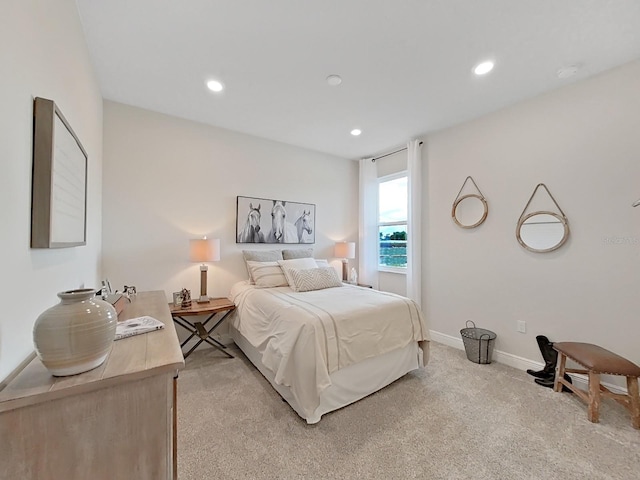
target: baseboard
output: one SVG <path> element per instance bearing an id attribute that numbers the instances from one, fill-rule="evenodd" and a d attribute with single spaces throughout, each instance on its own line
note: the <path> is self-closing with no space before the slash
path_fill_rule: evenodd
<path id="1" fill-rule="evenodd" d="M 544 363 L 534 361 L 508 353 L 494 349 L 493 354 L 492 361 L 499 363 L 524 371 L 528 369 L 537 370 L 543 369 Z M 460 350 L 464 350 L 464 344 L 461 338 L 456 337 L 430 330 L 431 340 Z M 588 377 L 578 374 L 570 374 L 573 381 L 578 387 L 583 389 L 588 390 Z M 627 394 L 626 388 L 605 382 L 601 384 L 615 393 L 623 394 Z"/>

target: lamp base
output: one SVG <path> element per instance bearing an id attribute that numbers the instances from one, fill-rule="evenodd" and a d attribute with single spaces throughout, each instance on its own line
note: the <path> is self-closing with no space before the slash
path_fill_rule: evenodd
<path id="1" fill-rule="evenodd" d="M 211 298 L 205 295 L 206 296 L 200 296 L 197 300 L 196 302 L 199 303 L 209 303 Z"/>
<path id="2" fill-rule="evenodd" d="M 343 280 L 344 282 L 348 282 L 348 268 L 349 264 L 348 259 L 342 259 L 342 272 Z"/>

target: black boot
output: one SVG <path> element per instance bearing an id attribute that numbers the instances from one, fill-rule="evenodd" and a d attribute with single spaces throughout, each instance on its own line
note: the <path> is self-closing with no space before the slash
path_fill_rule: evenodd
<path id="1" fill-rule="evenodd" d="M 555 374 L 553 379 L 548 379 L 536 378 L 534 382 L 544 387 L 551 388 L 555 387 L 554 386 L 555 380 Z M 566 374 L 565 373 L 564 378 L 567 382 L 572 384 L 572 380 L 570 376 Z M 565 386 L 563 384 L 562 391 L 565 392 L 573 392 Z"/>
<path id="2" fill-rule="evenodd" d="M 557 351 L 553 349 L 552 344 L 546 336 L 539 335 L 535 338 L 538 344 L 543 358 L 545 362 L 545 367 L 539 371 L 535 371 L 531 369 L 527 369 L 527 373 L 539 379 L 553 382 L 555 375 L 555 369 L 558 355 Z"/>

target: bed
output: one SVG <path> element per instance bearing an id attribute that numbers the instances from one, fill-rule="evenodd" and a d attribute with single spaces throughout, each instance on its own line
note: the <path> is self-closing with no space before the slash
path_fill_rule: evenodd
<path id="1" fill-rule="evenodd" d="M 342 283 L 338 277 L 335 286 L 300 291 L 292 281 L 292 286 L 281 280 L 255 284 L 251 269 L 250 280 L 237 283 L 232 287 L 230 297 L 237 307 L 230 321 L 229 330 L 234 341 L 274 388 L 308 424 L 317 423 L 324 414 L 350 404 L 388 385 L 409 372 L 427 364 L 429 356 L 429 334 L 421 310 L 412 300 L 393 294 Z M 293 269 L 293 273 L 319 273 L 324 269 L 329 277 L 333 268 Z M 273 261 L 268 268 L 264 262 L 259 264 L 260 268 L 271 269 L 271 278 L 279 272 Z"/>

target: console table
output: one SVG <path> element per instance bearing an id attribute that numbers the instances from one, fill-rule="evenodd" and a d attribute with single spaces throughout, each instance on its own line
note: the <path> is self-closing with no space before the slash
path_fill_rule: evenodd
<path id="1" fill-rule="evenodd" d="M 173 479 L 177 478 L 176 443 L 177 412 L 176 403 L 178 370 L 184 367 L 184 361 L 164 291 L 137 293 L 120 314 L 119 320 L 149 315 L 163 322 L 166 328 L 152 332 L 114 341 L 110 354 L 102 365 L 88 372 L 68 377 L 53 377 L 36 357 L 29 363 L 0 392 L 0 436 L 3 445 L 0 454 L 0 478 L 28 480 L 96 480 L 131 479 L 142 480 Z"/>

